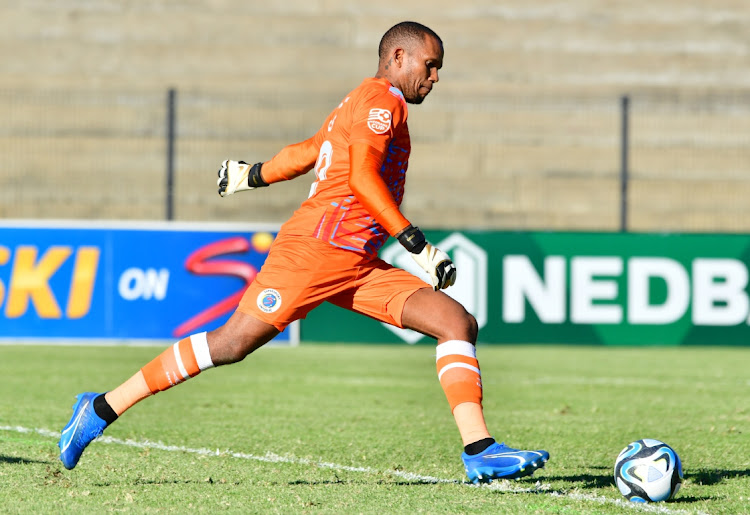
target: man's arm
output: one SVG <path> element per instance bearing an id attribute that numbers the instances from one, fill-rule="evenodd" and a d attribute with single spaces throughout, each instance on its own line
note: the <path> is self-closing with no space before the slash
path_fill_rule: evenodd
<path id="1" fill-rule="evenodd" d="M 366 143 L 360 142 L 350 145 L 349 150 L 350 166 L 349 187 L 362 205 L 390 235 L 395 236 L 409 226 L 410 222 L 404 217 L 380 173 L 381 168 L 385 157 L 383 153 Z"/>
<path id="2" fill-rule="evenodd" d="M 251 165 L 243 161 L 237 161 L 225 160 L 219 172 L 219 179 L 217 183 L 219 187 L 219 194 L 223 197 L 241 191 L 250 190 L 277 182 L 293 179 L 308 172 L 314 165 L 317 159 L 319 149 L 314 137 L 302 142 L 286 146 L 268 162 Z"/>
<path id="3" fill-rule="evenodd" d="M 305 141 L 285 147 L 269 161 L 263 164 L 262 169 L 262 178 L 268 184 L 292 179 L 305 174 L 311 170 L 315 164 L 320 150 L 320 144 L 316 141 L 318 136 L 313 136 Z"/>
<path id="4" fill-rule="evenodd" d="M 447 255 L 427 242 L 423 233 L 418 227 L 414 227 L 403 215 L 379 172 L 384 159 L 384 154 L 366 143 L 355 143 L 349 146 L 350 166 L 349 186 L 362 205 L 389 234 L 396 237 L 413 258 L 429 275 L 434 290 L 447 288 L 455 283 L 456 275 L 456 267 Z"/>

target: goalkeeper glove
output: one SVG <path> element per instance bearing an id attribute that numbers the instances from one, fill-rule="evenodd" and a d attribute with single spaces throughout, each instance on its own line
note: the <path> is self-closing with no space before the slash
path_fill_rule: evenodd
<path id="1" fill-rule="evenodd" d="M 400 233 L 397 237 L 400 243 L 410 252 L 412 257 L 419 266 L 428 273 L 434 290 L 444 289 L 454 284 L 456 279 L 456 267 L 447 254 L 426 242 L 424 235 L 418 227 L 409 226 Z"/>
<path id="2" fill-rule="evenodd" d="M 269 185 L 261 178 L 261 168 L 263 163 L 257 163 L 252 166 L 243 161 L 224 160 L 218 172 L 219 178 L 217 182 L 219 194 L 223 197 L 227 196 L 239 191 L 251 190 L 260 187 L 264 187 Z"/>

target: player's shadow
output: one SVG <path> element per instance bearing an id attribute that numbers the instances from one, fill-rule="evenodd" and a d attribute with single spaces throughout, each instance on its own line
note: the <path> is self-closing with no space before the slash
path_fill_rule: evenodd
<path id="1" fill-rule="evenodd" d="M 364 484 L 364 481 L 348 480 L 342 480 L 338 478 L 334 480 L 316 480 L 312 481 L 308 480 L 294 480 L 283 483 L 290 486 L 296 486 L 300 485 L 307 486 L 334 485 L 350 485 L 355 483 Z"/>
<path id="2" fill-rule="evenodd" d="M 417 479 L 411 480 L 403 480 L 381 479 L 371 480 L 363 478 L 361 479 L 344 479 L 322 480 L 292 480 L 287 482 L 279 483 L 284 485 L 295 486 L 301 485 L 306 486 L 337 485 L 345 486 L 358 485 L 373 485 L 371 484 L 394 486 L 432 486 L 438 483 L 433 481 Z M 458 484 L 463 481 L 456 480 L 454 483 Z"/>
<path id="3" fill-rule="evenodd" d="M 562 481 L 568 483 L 573 483 L 575 487 L 584 489 L 603 488 L 614 484 L 612 469 L 607 467 L 599 466 L 601 467 L 590 467 L 594 472 L 581 474 L 561 475 L 542 473 L 536 479 L 551 481 Z M 595 471 L 602 470 L 601 474 Z"/>
<path id="4" fill-rule="evenodd" d="M 596 473 L 586 474 L 563 475 L 545 474 L 543 480 L 554 481 L 562 481 L 572 483 L 572 486 L 583 489 L 605 488 L 615 485 L 611 470 L 607 467 L 590 467 L 596 470 L 602 470 L 601 474 Z M 736 479 L 750 476 L 750 469 L 738 470 L 722 470 L 710 469 L 684 472 L 683 478 L 693 483 L 709 486 L 717 484 L 727 480 Z M 688 504 L 712 499 L 710 495 L 703 496 L 685 495 L 686 491 L 682 489 L 675 499 L 669 502 L 677 504 Z"/>
<path id="5" fill-rule="evenodd" d="M 174 478 L 170 479 L 166 478 L 155 479 L 147 478 L 137 478 L 133 480 L 125 483 L 118 480 L 108 481 L 99 481 L 92 484 L 98 487 L 111 487 L 124 484 L 139 486 L 148 485 L 186 485 L 209 484 L 215 484 L 219 483 L 237 485 L 241 483 L 234 481 L 230 483 L 226 481 L 214 480 L 210 478 L 202 479 L 188 479 Z"/>
<path id="6" fill-rule="evenodd" d="M 701 469 L 697 471 L 684 472 L 684 479 L 688 479 L 694 483 L 708 486 L 717 484 L 729 479 L 741 478 L 750 476 L 750 469 L 740 470 L 729 470 Z"/>
<path id="7" fill-rule="evenodd" d="M 197 484 L 230 484 L 237 485 L 240 483 L 235 481 L 230 483 L 229 481 L 215 480 L 209 477 L 204 479 L 153 479 L 139 478 L 134 480 L 133 484 L 138 485 L 177 485 L 184 484 L 182 485 Z"/>
<path id="8" fill-rule="evenodd" d="M 0 455 L 0 463 L 17 464 L 50 464 L 50 461 L 42 460 L 38 460 L 19 457 L 3 455 Z"/>

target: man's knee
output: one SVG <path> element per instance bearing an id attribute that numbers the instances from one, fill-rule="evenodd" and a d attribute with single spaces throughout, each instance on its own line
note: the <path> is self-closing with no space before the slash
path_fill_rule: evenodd
<path id="1" fill-rule="evenodd" d="M 470 313 L 458 302 L 442 292 L 435 292 L 428 288 L 424 288 L 417 291 L 406 301 L 402 315 L 402 323 L 404 327 L 418 331 L 425 335 L 435 338 L 440 342 L 451 340 L 467 341 L 472 344 L 476 343 L 478 332 L 478 324 L 474 316 Z"/>
<path id="2" fill-rule="evenodd" d="M 225 325 L 208 333 L 207 337 L 212 360 L 217 365 L 222 365 L 234 363 L 241 361 L 249 354 L 247 343 L 243 341 L 242 334 L 234 333 Z"/>
<path id="3" fill-rule="evenodd" d="M 237 312 L 223 325 L 208 333 L 207 337 L 212 360 L 217 365 L 229 364 L 241 361 L 248 355 L 262 346 L 278 334 L 279 330 L 250 316 Z"/>
<path id="4" fill-rule="evenodd" d="M 444 325 L 443 337 L 437 339 L 450 340 L 458 340 L 468 342 L 475 345 L 478 337 L 478 323 L 475 317 L 461 306 L 460 309 L 455 310 L 453 316 L 447 319 Z"/>
<path id="5" fill-rule="evenodd" d="M 478 336 L 478 323 L 476 319 L 472 314 L 465 311 L 465 315 L 463 317 L 463 330 L 466 335 L 466 341 L 475 344 L 477 340 Z"/>

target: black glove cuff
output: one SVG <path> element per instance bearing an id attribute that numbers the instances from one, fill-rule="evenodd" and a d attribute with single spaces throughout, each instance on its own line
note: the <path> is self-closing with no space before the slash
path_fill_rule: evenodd
<path id="1" fill-rule="evenodd" d="M 408 251 L 414 254 L 418 254 L 423 250 L 427 243 L 424 235 L 419 228 L 410 225 L 397 236 L 399 243 Z"/>
<path id="2" fill-rule="evenodd" d="M 264 181 L 261 175 L 261 170 L 263 163 L 255 163 L 251 168 L 249 172 L 248 179 L 248 186 L 255 188 L 261 187 L 265 187 L 269 185 L 268 183 Z"/>

